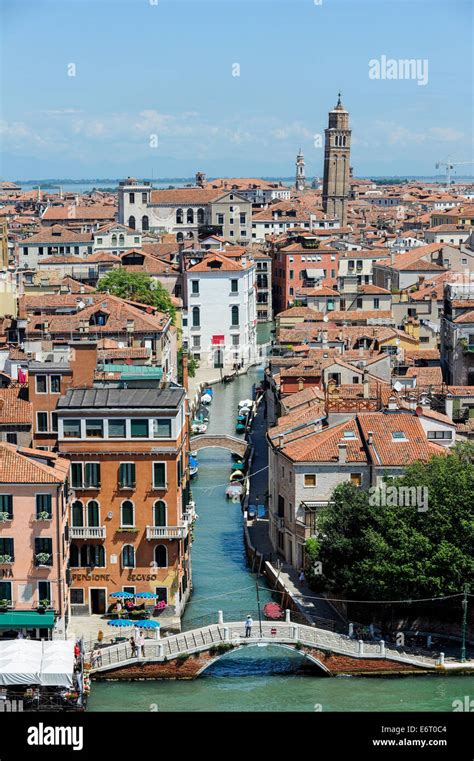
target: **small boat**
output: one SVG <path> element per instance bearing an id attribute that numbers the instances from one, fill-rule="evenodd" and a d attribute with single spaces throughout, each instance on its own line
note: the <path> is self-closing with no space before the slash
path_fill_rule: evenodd
<path id="1" fill-rule="evenodd" d="M 197 410 L 195 415 L 196 419 L 199 419 L 205 422 L 209 422 L 210 413 L 208 409 L 204 406 L 200 406 Z"/>
<path id="2" fill-rule="evenodd" d="M 193 420 L 191 425 L 191 429 L 193 434 L 205 433 L 207 430 L 207 424 L 201 421 L 197 420 Z"/>
<path id="3" fill-rule="evenodd" d="M 247 415 L 238 415 L 236 419 L 238 423 L 239 422 L 246 422 L 247 420 Z"/>
<path id="4" fill-rule="evenodd" d="M 212 402 L 212 396 L 210 396 L 210 395 L 206 393 L 202 395 L 200 399 L 201 404 L 208 405 Z"/>
<path id="5" fill-rule="evenodd" d="M 199 463 L 197 459 L 194 457 L 190 455 L 189 458 L 189 474 L 191 479 L 196 478 L 198 474 L 199 467 Z"/>
<path id="6" fill-rule="evenodd" d="M 241 481 L 244 479 L 244 474 L 241 470 L 236 470 L 230 474 L 229 480 L 232 482 L 236 482 Z"/>
<path id="7" fill-rule="evenodd" d="M 232 472 L 237 471 L 243 471 L 245 467 L 245 463 L 242 461 L 238 461 L 234 463 L 233 463 L 231 467 L 231 470 Z"/>
<path id="8" fill-rule="evenodd" d="M 246 428 L 245 424 L 240 422 L 238 422 L 235 429 L 236 433 L 244 433 Z"/>
<path id="9" fill-rule="evenodd" d="M 203 389 L 203 394 L 209 394 L 212 398 L 214 394 L 214 390 L 210 387 L 206 387 L 208 388 Z"/>
<path id="10" fill-rule="evenodd" d="M 271 620 L 280 620 L 284 618 L 284 611 L 278 603 L 274 602 L 270 602 L 264 605 L 263 610 L 265 617 Z"/>
<path id="11" fill-rule="evenodd" d="M 250 408 L 244 408 L 246 407 L 239 409 L 239 415 L 245 417 L 245 419 L 247 418 L 250 412 Z"/>
<path id="12" fill-rule="evenodd" d="M 227 498 L 236 500 L 240 498 L 243 492 L 243 485 L 240 483 L 234 483 L 229 485 L 226 489 L 225 493 Z"/>
<path id="13" fill-rule="evenodd" d="M 253 402 L 253 400 L 251 399 L 244 399 L 239 402 L 238 405 L 239 408 L 244 407 L 246 407 L 250 408 L 252 406 Z"/>

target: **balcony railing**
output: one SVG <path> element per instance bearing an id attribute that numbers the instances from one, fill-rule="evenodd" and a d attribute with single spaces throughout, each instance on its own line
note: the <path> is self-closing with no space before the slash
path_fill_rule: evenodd
<path id="1" fill-rule="evenodd" d="M 188 533 L 188 525 L 186 523 L 180 526 L 147 526 L 146 535 L 147 540 L 162 539 L 185 539 Z"/>
<path id="2" fill-rule="evenodd" d="M 71 539 L 106 539 L 106 526 L 88 527 L 70 527 L 69 530 Z"/>
<path id="3" fill-rule="evenodd" d="M 284 517 L 277 516 L 276 519 L 276 524 L 278 529 L 284 529 L 285 525 L 285 521 Z"/>

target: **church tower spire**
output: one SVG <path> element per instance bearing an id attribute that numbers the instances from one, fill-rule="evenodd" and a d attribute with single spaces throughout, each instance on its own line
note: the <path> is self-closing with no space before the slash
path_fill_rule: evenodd
<path id="1" fill-rule="evenodd" d="M 326 214 L 340 218 L 340 225 L 344 227 L 347 223 L 347 210 L 349 193 L 350 171 L 350 153 L 351 131 L 349 127 L 349 114 L 342 104 L 340 92 L 337 103 L 333 110 L 329 112 L 328 127 L 325 131 L 325 146 L 323 192 L 323 208 Z"/>
<path id="2" fill-rule="evenodd" d="M 299 152 L 296 159 L 296 169 L 295 186 L 297 191 L 301 191 L 305 189 L 306 180 L 305 177 L 305 164 L 304 157 L 300 148 Z"/>

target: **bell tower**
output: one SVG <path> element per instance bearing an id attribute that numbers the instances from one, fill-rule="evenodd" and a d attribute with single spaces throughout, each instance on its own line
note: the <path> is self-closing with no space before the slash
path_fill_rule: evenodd
<path id="1" fill-rule="evenodd" d="M 305 177 L 305 164 L 304 157 L 300 148 L 299 152 L 296 159 L 296 169 L 295 186 L 297 191 L 304 191 L 306 182 Z"/>
<path id="2" fill-rule="evenodd" d="M 328 127 L 325 131 L 325 146 L 323 192 L 323 209 L 328 216 L 335 216 L 339 218 L 341 226 L 345 226 L 347 222 L 347 210 L 350 182 L 350 151 L 351 131 L 349 127 L 349 113 L 344 108 L 341 101 L 341 95 L 339 92 L 337 104 L 333 110 L 329 112 L 329 118 Z"/>

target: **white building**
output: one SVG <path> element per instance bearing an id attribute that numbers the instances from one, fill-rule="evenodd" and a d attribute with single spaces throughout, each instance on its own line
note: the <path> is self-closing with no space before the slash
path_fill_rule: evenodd
<path id="1" fill-rule="evenodd" d="M 116 222 L 103 226 L 93 233 L 94 242 L 93 247 L 95 252 L 107 250 L 115 254 L 118 254 L 131 249 L 137 249 L 141 248 L 142 242 L 142 237 L 141 233 Z"/>
<path id="2" fill-rule="evenodd" d="M 202 366 L 231 369 L 236 365 L 244 369 L 257 362 L 256 326 L 257 322 L 256 307 L 255 262 L 244 257 L 239 261 L 231 260 L 219 252 L 212 252 L 198 263 L 190 267 L 186 272 L 185 293 L 186 310 L 183 314 L 183 342 L 193 356 L 200 361 Z"/>

